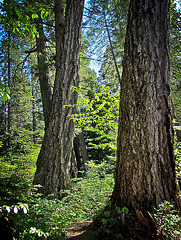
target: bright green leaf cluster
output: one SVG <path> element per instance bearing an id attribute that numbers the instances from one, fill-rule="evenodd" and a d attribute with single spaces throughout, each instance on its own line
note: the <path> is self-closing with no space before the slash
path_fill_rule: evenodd
<path id="1" fill-rule="evenodd" d="M 3 4 L 2 7 L 0 15 L 0 23 L 4 25 L 4 29 L 11 29 L 14 33 L 18 32 L 17 33 L 26 37 L 27 34 L 29 34 L 31 39 L 34 39 L 35 37 L 39 37 L 38 33 L 37 33 L 34 20 L 38 18 L 44 19 L 50 16 L 51 16 L 52 12 L 46 5 L 41 6 L 31 5 L 29 2 L 28 6 L 22 4 L 15 1 L 10 2 L 12 3 L 5 2 L 3 7 Z"/>
<path id="2" fill-rule="evenodd" d="M 0 84 L 0 99 L 3 99 L 1 100 L 6 101 L 10 99 L 10 88 L 4 84 Z"/>
<path id="3" fill-rule="evenodd" d="M 91 131 L 96 133 L 98 136 L 93 139 L 89 139 L 89 145 L 93 148 L 100 148 L 104 149 L 108 147 L 115 150 L 115 139 L 117 132 L 117 124 L 119 112 L 119 92 L 114 93 L 107 87 L 102 89 L 101 93 L 97 93 L 94 98 L 95 99 L 90 100 L 84 97 L 80 90 L 74 89 L 78 91 L 79 96 L 78 105 L 77 103 L 79 113 L 71 116 L 73 120 L 77 122 L 77 126 L 84 129 L 86 131 Z M 98 145 L 93 143 L 95 140 L 101 143 Z"/>

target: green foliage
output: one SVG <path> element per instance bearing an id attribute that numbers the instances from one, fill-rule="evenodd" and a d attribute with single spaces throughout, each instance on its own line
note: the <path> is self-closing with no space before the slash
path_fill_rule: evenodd
<path id="1" fill-rule="evenodd" d="M 6 204 L 10 206 L 16 204 L 21 201 L 26 201 L 29 193 L 30 192 L 29 183 L 26 178 L 22 177 L 24 176 L 19 176 L 14 174 L 10 176 L 12 177 L 6 178 L 0 178 L 1 183 L 0 186 L 0 193 L 1 195 L 0 200 L 0 204 L 2 205 Z"/>
<path id="2" fill-rule="evenodd" d="M 12 150 L 15 152 L 8 151 L 8 153 L 0 158 L 0 166 L 1 170 L 0 175 L 0 201 L 1 205 L 7 204 L 11 205 L 19 203 L 17 202 L 27 201 L 27 197 L 30 192 L 30 185 L 32 182 L 34 176 L 35 170 L 36 161 L 39 153 L 40 147 L 39 145 L 35 145 L 29 142 L 24 135 L 24 139 L 23 137 L 19 139 L 20 143 L 19 144 L 20 148 Z M 3 149 L 3 144 L 2 147 Z"/>
<path id="3" fill-rule="evenodd" d="M 112 214 L 110 210 L 106 210 L 103 212 L 103 216 L 102 221 L 103 225 L 106 225 L 106 230 L 107 230 L 112 227 L 115 223 L 116 219 L 115 219 L 113 214 Z M 121 209 L 121 208 L 116 206 L 115 208 L 116 212 L 116 214 L 120 215 L 123 214 L 128 214 L 129 211 L 128 208 L 124 207 Z"/>
<path id="4" fill-rule="evenodd" d="M 116 206 L 115 209 L 118 214 L 124 214 L 122 213 L 128 214 L 129 210 L 127 209 L 129 208 L 123 207 L 121 210 L 120 207 Z"/>
<path id="5" fill-rule="evenodd" d="M 21 237 L 24 239 L 37 239 L 37 237 L 42 237 L 39 239 L 65 239 L 60 236 L 64 236 L 63 232 L 65 228 L 66 217 L 61 215 L 63 212 L 61 208 L 62 208 L 61 201 L 59 200 L 48 200 L 47 198 L 43 199 L 41 198 L 41 194 L 36 194 L 34 191 L 30 197 L 28 201 L 29 211 L 24 219 L 26 222 L 25 224 L 21 225 Z"/>
<path id="6" fill-rule="evenodd" d="M 164 202 L 160 204 L 158 209 L 156 209 L 156 213 L 154 215 L 155 218 L 159 227 L 159 229 L 166 238 L 173 239 L 180 239 L 181 235 L 180 228 L 181 230 L 181 218 L 178 212 L 178 211 L 175 210 L 174 206 L 167 201 L 164 201 Z"/>
<path id="7" fill-rule="evenodd" d="M 93 218 L 100 210 L 106 206 L 106 201 L 109 197 L 111 194 L 113 186 L 113 178 L 112 174 L 107 174 L 99 170 L 105 167 L 106 170 L 106 163 L 102 163 L 97 165 L 91 161 L 88 165 L 88 170 L 85 177 L 81 179 L 75 179 L 75 183 L 72 190 L 68 191 L 65 192 L 69 194 L 62 200 L 64 201 L 63 205 L 66 206 L 66 202 L 70 208 L 69 207 L 69 212 L 72 212 L 73 215 L 76 216 L 76 221 L 89 220 Z"/>
<path id="8" fill-rule="evenodd" d="M 85 110 L 86 109 L 85 113 L 75 115 L 75 118 L 80 126 L 80 127 L 84 127 L 85 125 L 90 125 L 84 128 L 86 129 L 84 130 L 89 130 L 97 132 L 101 134 L 105 133 L 100 129 L 104 130 L 108 127 L 109 129 L 113 131 L 117 126 L 118 111 L 119 105 L 119 93 L 117 92 L 113 94 L 110 89 L 107 87 L 106 88 L 102 88 L 102 89 L 101 93 L 97 93 L 92 101 L 88 99 L 83 98 L 82 94 L 79 97 L 79 101 L 78 106 L 80 107 L 84 106 Z M 95 123 L 95 127 L 90 126 L 93 123 Z"/>
<path id="9" fill-rule="evenodd" d="M 176 173 L 176 177 L 178 184 L 178 185 L 180 192 L 181 195 L 181 143 L 175 143 L 175 154 L 176 158 L 175 165 Z"/>
<path id="10" fill-rule="evenodd" d="M 8 206 L 4 204 L 1 208 L 4 212 L 3 218 L 8 215 L 8 219 L 12 222 L 16 233 L 18 232 L 20 239 L 63 239 L 67 228 L 70 224 L 84 220 L 91 220 L 100 210 L 104 208 L 113 188 L 113 177 L 109 174 L 105 174 L 103 177 L 100 173 L 100 169 L 105 167 L 105 163 L 97 166 L 92 162 L 88 166 L 88 170 L 85 178 L 76 179 L 71 190 L 67 190 L 61 191 L 63 197 L 62 200 L 51 200 L 49 195 L 47 198 L 42 199 L 40 194 L 36 193 L 36 187 L 27 195 L 26 204 L 19 203 Z"/>
<path id="11" fill-rule="evenodd" d="M 122 57 L 122 51 L 119 50 L 123 48 L 124 43 L 124 39 L 126 28 L 126 20 L 127 16 L 126 16 L 128 8 L 129 1 L 117 1 L 113 0 L 109 1 L 101 0 L 88 0 L 88 9 L 85 10 L 87 18 L 85 22 L 89 27 L 86 33 L 90 39 L 91 43 L 90 50 L 90 54 L 95 54 L 97 58 L 99 56 L 100 59 L 104 54 L 105 49 L 110 52 L 112 50 L 109 48 L 110 44 L 107 31 L 106 30 L 105 17 L 106 19 L 111 38 L 112 44 L 117 60 L 117 62 L 120 57 L 120 52 Z"/>
<path id="12" fill-rule="evenodd" d="M 159 231 L 164 235 L 166 239 L 180 239 L 181 235 L 181 230 L 180 232 L 181 226 L 181 219 L 180 215 L 173 205 L 167 201 L 164 201 L 164 202 L 160 204 L 158 209 L 154 210 L 156 211 L 154 215 L 154 216 L 159 228 Z M 180 196 L 181 196 L 181 144 L 175 141 L 175 146 L 174 144 L 176 160 L 175 162 L 176 164 L 176 179 L 177 179 Z"/>
<path id="13" fill-rule="evenodd" d="M 99 218 L 101 217 L 100 221 L 101 223 L 101 231 L 103 231 L 99 233 L 102 235 L 102 234 L 104 235 L 105 233 L 109 235 L 109 239 L 111 235 L 112 236 L 115 236 L 115 232 L 117 228 L 118 229 L 120 225 L 120 220 L 123 216 L 123 219 L 127 213 L 128 214 L 129 211 L 128 208 L 124 207 L 121 209 L 120 207 L 116 206 L 112 206 L 112 205 L 111 201 L 107 201 L 107 206 L 102 212 L 99 216 Z"/>
<path id="14" fill-rule="evenodd" d="M 181 103 L 180 105 L 181 97 L 180 99 L 181 93 L 181 60 L 180 62 L 181 54 L 180 50 L 181 38 L 181 9 L 177 8 L 177 4 L 173 1 L 171 2 L 170 13 L 170 40 L 171 52 L 170 50 L 171 56 L 171 81 L 172 97 L 176 115 L 177 120 L 180 124 L 181 120 Z"/>
<path id="15" fill-rule="evenodd" d="M 91 150 L 95 152 L 95 156 L 91 155 L 91 159 L 93 160 L 101 161 L 101 159 L 104 159 L 103 154 L 110 156 L 114 156 L 116 148 L 117 123 L 119 111 L 119 92 L 112 93 L 109 87 L 103 88 L 102 86 L 101 92 L 96 94 L 92 100 L 84 97 L 79 90 L 79 96 L 78 107 L 79 113 L 72 116 L 72 117 L 77 123 L 77 127 L 89 133 L 87 139 L 89 155 Z M 100 150 L 100 156 L 97 150 Z"/>
<path id="16" fill-rule="evenodd" d="M 34 4 L 30 1 L 29 0 L 28 4 L 25 2 L 21 2 L 14 0 L 15 1 L 4 0 L 0 5 L 0 11 L 1 9 L 0 16 L 0 24 L 2 24 L 5 30 L 6 29 L 11 29 L 13 33 L 18 33 L 22 38 L 22 36 L 27 37 L 25 36 L 29 35 L 31 39 L 32 39 L 39 36 L 36 29 L 35 24 L 35 19 L 39 18 L 44 19 L 50 16 L 51 16 L 52 12 L 50 8 L 45 4 L 41 3 L 40 7 L 39 4 Z M 37 13 L 39 13 L 39 17 Z"/>
<path id="17" fill-rule="evenodd" d="M 0 98 L 1 100 L 6 101 L 10 99 L 10 91 L 9 87 L 4 84 L 0 84 Z"/>
<path id="18" fill-rule="evenodd" d="M 114 219 L 109 210 L 103 210 L 105 206 L 112 203 L 107 201 L 111 193 L 113 185 L 113 178 L 111 174 L 116 146 L 117 125 L 119 102 L 118 82 L 106 31 L 103 13 L 105 12 L 118 66 L 121 71 L 121 63 L 125 30 L 128 1 L 109 1 L 93 0 L 91 6 L 94 11 L 90 11 L 89 36 L 93 41 L 88 42 L 84 35 L 81 56 L 81 90 L 73 89 L 79 92 L 78 113 L 72 117 L 77 123 L 77 128 L 86 132 L 89 156 L 94 160 L 89 162 L 87 166 L 88 170 L 84 178 L 75 179 L 71 190 L 62 190 L 62 200 L 51 200 L 47 198 L 42 199 L 41 194 L 36 194 L 36 189 L 31 185 L 35 169 L 35 163 L 40 149 L 39 145 L 32 144 L 35 133 L 40 143 L 43 131 L 40 97 L 31 97 L 32 86 L 37 82 L 36 75 L 37 70 L 34 64 L 28 62 L 24 70 L 17 67 L 25 56 L 23 52 L 36 44 L 29 39 L 38 36 L 35 26 L 37 19 L 49 19 L 52 14 L 50 5 L 44 1 L 35 5 L 33 1 L 27 1 L 27 5 L 20 1 L 11 1 L 5 0 L 3 6 L 1 2 L 0 23 L 8 32 L 11 28 L 12 39 L 17 35 L 26 40 L 26 46 L 22 47 L 18 42 L 9 43 L 10 50 L 12 85 L 11 93 L 12 97 L 12 107 L 11 118 L 12 122 L 11 133 L 2 133 L 0 145 L 1 150 L 0 165 L 0 217 L 5 217 L 13 223 L 15 234 L 14 239 L 64 239 L 67 226 L 75 222 L 92 219 L 102 210 L 102 224 L 108 227 L 106 231 L 110 231 Z M 171 4 L 171 33 L 172 89 L 177 113 L 180 119 L 180 57 L 180 12 L 176 10 L 176 5 Z M 168 236 L 175 238 L 179 235 L 180 220 L 172 205 L 164 202 L 157 211 L 155 215 L 161 230 Z M 86 56 L 88 48 L 91 44 L 99 53 L 92 43 L 99 37 L 98 45 L 103 51 L 103 61 L 99 78 L 96 80 L 96 73 L 88 67 L 89 61 Z M 36 110 L 40 116 L 37 120 L 41 125 L 39 131 L 32 132 L 32 101 L 36 101 Z M 181 182 L 181 148 L 179 144 L 175 150 L 176 156 L 176 166 L 177 180 Z M 5 85 L 0 85 L 0 94 L 2 102 L 10 97 L 10 89 Z M 129 209 L 114 207 L 117 214 L 127 214 Z M 46 26 L 46 37 L 54 41 L 54 34 Z M 3 82 L 7 83 L 7 64 L 3 65 Z M 11 135 L 11 150 L 6 148 L 6 141 Z M 48 44 L 47 56 L 53 59 L 50 52 L 55 53 Z M 7 62 L 7 54 L 2 53 L 5 57 L 1 63 Z M 40 91 L 37 85 L 35 91 L 38 96 Z M 101 163 L 105 158 L 107 162 L 96 165 L 95 161 Z M 4 48 L 6 52 L 7 44 L 5 39 Z M 30 75 L 33 75 L 34 84 L 30 79 Z M 36 62 L 34 57 L 31 62 Z"/>

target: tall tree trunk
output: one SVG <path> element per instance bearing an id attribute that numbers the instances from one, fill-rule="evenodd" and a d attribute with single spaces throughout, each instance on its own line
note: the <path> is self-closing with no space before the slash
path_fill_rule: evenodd
<path id="1" fill-rule="evenodd" d="M 33 81 L 32 79 L 32 98 L 33 96 L 32 105 L 32 120 L 33 134 L 33 143 L 36 144 L 36 137 L 35 133 L 37 129 L 36 113 L 35 98 L 35 91 Z"/>
<path id="2" fill-rule="evenodd" d="M 62 0 L 56 0 L 55 12 L 56 36 L 56 73 L 52 101 L 52 105 L 49 119 L 49 123 L 45 134 L 41 150 L 37 162 L 37 169 L 34 180 L 34 184 L 41 184 L 42 188 L 41 190 L 44 195 L 50 194 L 54 194 L 55 198 L 59 196 L 59 190 L 70 187 L 70 170 L 72 149 L 73 145 L 74 129 L 74 123 L 69 116 L 75 112 L 75 105 L 77 101 L 77 92 L 73 90 L 73 86 L 78 87 L 79 81 L 79 57 L 81 41 L 81 30 L 84 0 L 66 0 L 66 10 L 64 16 L 64 5 Z"/>
<path id="3" fill-rule="evenodd" d="M 39 78 L 41 93 L 42 102 L 43 106 L 43 110 L 45 125 L 45 132 L 48 126 L 49 120 L 49 119 L 52 103 L 52 99 L 51 84 L 49 78 L 49 73 L 47 60 L 46 55 L 46 38 L 44 32 L 42 23 L 37 22 L 37 32 L 39 33 L 39 37 L 37 39 L 36 37 L 37 52 L 38 64 L 39 74 Z"/>
<path id="4" fill-rule="evenodd" d="M 113 202 L 121 206 L 126 206 L 133 209 L 142 209 L 150 210 L 153 206 L 157 207 L 159 203 L 165 200 L 172 202 L 176 201 L 175 169 L 173 147 L 173 137 L 172 120 L 170 104 L 170 82 L 169 78 L 170 74 L 169 51 L 169 0 L 162 1 L 156 0 L 139 1 L 135 0 L 131 0 L 129 10 L 127 31 L 125 43 L 125 53 L 123 63 L 123 72 L 121 85 L 119 127 L 118 133 L 117 152 L 117 158 L 115 176 L 115 184 L 112 199 Z"/>
<path id="5" fill-rule="evenodd" d="M 119 70 L 117 63 L 115 54 L 112 42 L 110 33 L 109 28 L 107 22 L 105 12 L 104 14 L 104 19 L 106 30 L 108 35 L 109 43 L 113 59 L 113 60 L 115 67 L 117 75 L 119 82 L 121 82 L 121 78 Z"/>
<path id="6" fill-rule="evenodd" d="M 11 147 L 11 130 L 12 126 L 11 115 L 11 98 L 8 102 L 8 119 L 7 124 L 8 128 L 7 130 L 9 131 L 7 131 L 9 135 L 8 136 L 8 142 L 7 144 L 10 149 Z M 8 86 L 11 90 L 11 61 L 10 50 L 11 38 L 10 31 L 8 31 Z"/>

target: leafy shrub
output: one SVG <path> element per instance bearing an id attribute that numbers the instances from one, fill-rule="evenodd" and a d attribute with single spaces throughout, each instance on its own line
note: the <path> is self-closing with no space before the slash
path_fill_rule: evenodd
<path id="1" fill-rule="evenodd" d="M 23 146 L 23 153 L 19 153 L 13 154 L 9 153 L 9 155 L 4 157 L 0 158 L 0 166 L 1 170 L 0 175 L 0 204 L 1 206 L 6 204 L 11 206 L 12 205 L 16 204 L 19 202 L 26 202 L 27 200 L 27 196 L 29 195 L 30 191 L 30 187 L 35 171 L 36 160 L 40 149 L 38 145 L 31 144 L 27 144 Z"/>
<path id="2" fill-rule="evenodd" d="M 179 212 L 175 210 L 174 206 L 167 201 L 164 201 L 164 202 L 160 204 L 158 209 L 156 209 L 156 213 L 154 215 L 155 218 L 159 227 L 159 230 L 162 231 L 163 235 L 167 237 L 169 239 L 180 239 L 181 237 L 181 230 L 180 232 L 181 226 L 181 218 L 178 213 Z"/>
<path id="3" fill-rule="evenodd" d="M 109 87 L 101 86 L 100 85 L 101 89 L 100 93 L 95 94 L 94 98 L 90 99 L 85 97 L 81 93 L 81 89 L 74 88 L 74 91 L 77 91 L 79 95 L 79 99 L 77 105 L 78 109 L 78 113 L 71 116 L 73 120 L 77 122 L 77 128 L 84 129 L 86 136 L 86 140 L 87 144 L 88 152 L 90 159 L 94 160 L 99 163 L 103 161 L 109 160 L 109 157 L 115 157 L 116 143 L 117 130 L 117 126 L 119 111 L 119 91 L 113 93 Z"/>
<path id="4" fill-rule="evenodd" d="M 0 205 L 9 205 L 9 206 L 17 204 L 19 202 L 25 202 L 27 201 L 27 197 L 30 193 L 31 189 L 30 188 L 30 184 L 28 180 L 25 177 L 14 174 L 13 174 L 8 178 L 0 178 Z"/>
<path id="5" fill-rule="evenodd" d="M 176 145 L 175 143 L 175 148 L 176 164 L 176 176 L 178 184 L 178 185 L 180 192 L 181 195 L 181 143 L 177 143 Z"/>
<path id="6" fill-rule="evenodd" d="M 175 210 L 174 206 L 167 201 L 164 201 L 164 202 L 160 204 L 158 209 L 156 209 L 156 214 L 155 212 L 154 216 L 158 224 L 160 231 L 162 231 L 165 236 L 169 239 L 169 238 L 174 239 L 180 239 L 181 237 L 181 230 L 180 232 L 181 226 L 181 218 L 179 215 L 177 210 Z M 176 159 L 175 164 L 176 162 L 176 176 L 178 184 L 179 190 L 180 195 L 181 193 L 181 144 L 176 142 L 178 141 L 175 138 L 175 142 L 174 146 Z"/>
<path id="7" fill-rule="evenodd" d="M 113 187 L 113 174 L 106 174 L 106 164 L 104 163 L 97 165 L 92 161 L 88 165 L 88 170 L 85 177 L 80 179 L 74 179 L 75 183 L 71 191 L 65 191 L 69 194 L 63 199 L 63 205 L 66 205 L 66 202 L 69 206 L 69 211 L 76 217 L 74 221 L 88 220 L 92 219 L 100 210 L 106 206 L 106 202 L 111 194 Z"/>
<path id="8" fill-rule="evenodd" d="M 1 206 L 0 207 L 0 235 L 7 239 L 19 239 L 19 226 L 23 223 L 25 218 L 24 215 L 27 214 L 28 210 L 28 206 L 27 204 L 19 203 L 18 204 L 10 206 L 5 205 Z"/>
<path id="9" fill-rule="evenodd" d="M 60 239 L 65 239 L 66 228 L 73 223 L 79 221 L 92 219 L 101 209 L 105 207 L 107 199 L 108 199 L 112 191 L 113 185 L 113 179 L 112 174 L 106 174 L 106 172 L 102 171 L 106 165 L 103 163 L 96 166 L 92 161 L 88 166 L 88 171 L 84 178 L 75 179 L 72 189 L 68 190 L 63 190 L 61 191 L 64 196 L 62 200 L 55 199 L 50 201 L 49 197 L 42 199 L 40 194 L 36 192 L 36 187 L 33 187 L 32 191 L 28 195 L 26 199 L 26 204 L 23 205 L 18 203 L 9 207 L 5 205 L 0 209 L 4 209 L 5 213 L 2 217 L 8 217 L 9 221 L 13 224 L 14 239 L 49 239 L 53 240 Z M 27 212 L 25 215 L 23 212 L 22 206 L 27 206 Z"/>

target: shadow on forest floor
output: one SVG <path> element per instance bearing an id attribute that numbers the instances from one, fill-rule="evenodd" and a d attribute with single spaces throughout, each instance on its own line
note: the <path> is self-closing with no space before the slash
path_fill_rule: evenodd
<path id="1" fill-rule="evenodd" d="M 91 221 L 85 221 L 77 223 L 76 223 L 70 228 L 66 229 L 67 231 L 67 235 L 68 239 L 77 240 L 96 240 L 98 237 L 96 230 L 97 229 L 93 226 L 92 225 L 93 222 Z"/>
<path id="2" fill-rule="evenodd" d="M 121 240 L 154 240 L 163 239 L 160 235 L 160 237 L 156 234 L 154 234 L 154 233 L 150 235 L 148 229 L 140 227 L 140 225 L 138 228 L 126 226 L 125 227 L 122 231 L 117 231 L 117 229 L 112 229 L 114 234 L 110 235 L 105 234 L 104 230 L 100 227 L 98 222 L 96 220 L 95 222 L 89 221 L 81 221 L 83 222 L 76 223 L 74 224 L 70 227 L 66 229 L 67 231 L 67 238 L 70 240 Z"/>

